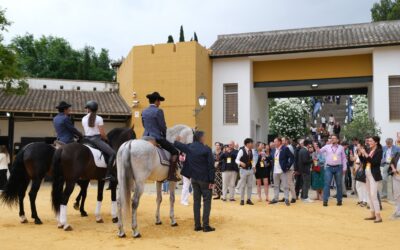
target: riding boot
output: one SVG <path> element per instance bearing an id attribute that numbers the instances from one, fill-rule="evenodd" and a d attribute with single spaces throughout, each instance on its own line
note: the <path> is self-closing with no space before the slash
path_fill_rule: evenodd
<path id="1" fill-rule="evenodd" d="M 106 176 L 105 177 L 103 180 L 110 180 L 108 181 L 112 182 L 116 181 L 116 178 L 113 170 L 115 158 L 115 155 L 111 156 L 110 156 L 108 160 Z"/>
<path id="2" fill-rule="evenodd" d="M 170 162 L 168 177 L 168 181 L 177 182 L 180 180 L 176 175 L 177 167 L 178 155 L 171 155 Z"/>

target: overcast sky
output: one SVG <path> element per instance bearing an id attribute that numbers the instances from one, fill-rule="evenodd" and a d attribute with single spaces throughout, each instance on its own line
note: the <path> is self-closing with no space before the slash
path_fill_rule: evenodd
<path id="1" fill-rule="evenodd" d="M 110 52 L 111 58 L 116 59 L 126 55 L 133 45 L 165 43 L 169 34 L 173 35 L 176 42 L 179 38 L 179 27 L 183 23 L 186 39 L 190 40 L 195 30 L 201 44 L 208 47 L 216 40 L 218 34 L 224 34 L 330 25 L 366 22 L 370 22 L 370 9 L 376 0 L 228 0 L 0 0 L 0 7 L 7 9 L 6 15 L 13 23 L 5 37 L 7 42 L 16 35 L 22 35 L 28 32 L 38 37 L 42 35 L 51 35 L 63 37 L 70 41 L 74 48 L 81 48 L 85 45 L 92 45 L 98 50 L 106 47 Z"/>

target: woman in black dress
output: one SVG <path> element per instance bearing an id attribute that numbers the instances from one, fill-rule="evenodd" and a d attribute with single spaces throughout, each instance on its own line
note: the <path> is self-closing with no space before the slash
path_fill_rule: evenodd
<path id="1" fill-rule="evenodd" d="M 256 165 L 256 170 L 255 174 L 257 187 L 257 191 L 260 203 L 262 200 L 261 190 L 261 186 L 264 185 L 264 192 L 266 197 L 266 201 L 269 202 L 268 196 L 269 180 L 270 173 L 272 164 L 272 159 L 269 146 L 262 143 L 257 143 L 256 148 L 257 146 L 258 159 Z"/>
<path id="2" fill-rule="evenodd" d="M 221 159 L 221 157 L 223 153 L 222 149 L 223 147 L 222 143 L 218 142 L 216 142 L 215 145 L 215 150 L 213 154 L 214 158 L 215 174 L 215 187 L 214 191 L 216 195 L 216 197 L 214 197 L 214 200 L 220 199 L 222 194 L 222 176 L 221 167 L 223 162 Z"/>

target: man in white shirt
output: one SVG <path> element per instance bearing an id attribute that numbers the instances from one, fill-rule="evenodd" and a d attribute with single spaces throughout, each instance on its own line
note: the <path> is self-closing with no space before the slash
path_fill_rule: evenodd
<path id="1" fill-rule="evenodd" d="M 239 151 L 235 162 L 238 164 L 240 171 L 240 176 L 239 187 L 241 196 L 241 200 L 240 205 L 244 205 L 245 191 L 246 186 L 247 188 L 247 200 L 246 204 L 250 205 L 254 205 L 251 200 L 252 189 L 255 166 L 257 160 L 254 158 L 256 154 L 254 154 L 253 149 L 253 141 L 250 137 L 244 140 L 244 146 Z"/>

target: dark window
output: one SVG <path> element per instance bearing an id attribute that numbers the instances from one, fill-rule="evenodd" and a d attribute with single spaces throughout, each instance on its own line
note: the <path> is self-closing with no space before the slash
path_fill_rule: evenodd
<path id="1" fill-rule="evenodd" d="M 390 76 L 389 79 L 389 104 L 390 120 L 396 120 L 400 119 L 400 76 Z"/>
<path id="2" fill-rule="evenodd" d="M 43 89 L 46 89 L 47 87 L 47 85 L 43 85 Z"/>
<path id="3" fill-rule="evenodd" d="M 62 85 L 60 85 L 60 89 L 63 90 L 64 88 L 64 86 Z"/>
<path id="4" fill-rule="evenodd" d="M 98 89 L 95 87 L 93 87 L 93 91 L 96 91 Z"/>
<path id="5" fill-rule="evenodd" d="M 80 90 L 80 86 L 78 86 L 77 88 L 78 92 Z"/>
<path id="6" fill-rule="evenodd" d="M 238 122 L 238 85 L 236 84 L 225 84 L 224 87 L 223 105 L 224 107 L 224 124 L 237 124 Z"/>

